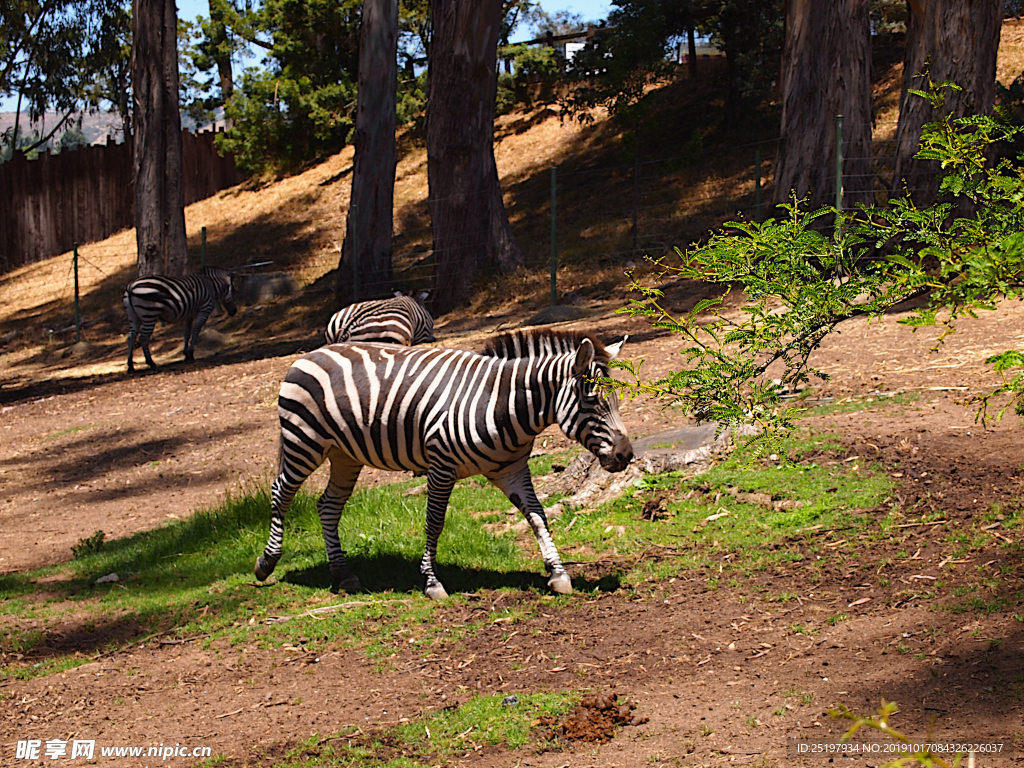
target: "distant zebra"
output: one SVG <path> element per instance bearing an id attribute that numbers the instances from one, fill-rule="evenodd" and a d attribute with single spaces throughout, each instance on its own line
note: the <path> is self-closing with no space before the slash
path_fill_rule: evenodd
<path id="1" fill-rule="evenodd" d="M 136 279 L 128 285 L 123 297 L 130 324 L 127 369 L 134 371 L 133 355 L 137 336 L 143 350 L 147 366 L 157 367 L 150 354 L 149 341 L 158 319 L 167 322 L 184 321 L 185 360 L 193 360 L 195 347 L 200 331 L 217 304 L 221 303 L 231 317 L 236 313 L 230 276 L 227 270 L 214 267 L 205 267 L 199 273 L 183 277 L 153 276 Z"/>
<path id="2" fill-rule="evenodd" d="M 422 291 L 415 295 L 397 292 L 393 298 L 355 303 L 344 308 L 335 314 L 328 323 L 325 335 L 328 344 L 359 341 L 401 344 L 407 346 L 435 341 L 433 334 L 433 318 L 423 304 L 430 292 Z"/>
<path id="3" fill-rule="evenodd" d="M 420 568 L 426 579 L 426 595 L 437 600 L 448 595 L 435 574 L 436 550 L 452 488 L 458 479 L 481 473 L 503 491 L 532 525 L 554 592 L 569 593 L 573 588 L 550 535 L 543 509 L 535 494 L 528 465 L 535 437 L 553 423 L 597 456 L 606 471 L 622 471 L 632 458 L 632 448 L 619 416 L 616 396 L 601 393 L 593 380 L 608 374 L 608 363 L 619 354 L 622 342 L 606 347 L 591 338 L 534 331 L 514 341 L 497 343 L 489 356 L 466 351 L 361 343 L 327 346 L 307 354 L 294 362 L 281 385 L 278 408 L 281 427 L 279 473 L 272 486 L 272 519 L 268 544 L 256 562 L 255 575 L 261 582 L 271 574 L 282 554 L 284 515 L 301 484 L 328 458 L 331 463 L 330 481 L 318 504 L 334 589 L 357 590 L 361 585 L 345 561 L 338 535 L 339 518 L 364 465 L 390 470 L 426 471 L 428 492 L 425 549 Z M 542 350 L 545 344 L 559 353 L 508 358 L 508 350 Z"/>

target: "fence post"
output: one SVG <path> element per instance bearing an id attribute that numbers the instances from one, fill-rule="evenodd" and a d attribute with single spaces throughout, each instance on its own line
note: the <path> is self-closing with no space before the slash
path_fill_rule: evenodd
<path id="1" fill-rule="evenodd" d="M 207 229 L 205 225 L 201 229 L 201 268 L 206 268 L 206 251 Z"/>
<path id="2" fill-rule="evenodd" d="M 842 210 L 843 204 L 843 117 L 841 114 L 836 116 L 836 165 L 835 188 L 835 206 L 837 210 Z"/>
<path id="3" fill-rule="evenodd" d="M 358 246 L 358 204 L 352 204 L 349 211 L 351 226 L 352 248 L 351 252 L 352 260 L 352 279 L 353 283 L 352 288 L 353 302 L 359 301 L 359 274 L 358 255 L 359 251 Z"/>
<path id="4" fill-rule="evenodd" d="M 760 150 L 756 148 L 754 163 L 754 199 L 755 221 L 760 222 L 762 217 L 761 212 L 761 157 Z"/>
<path id="5" fill-rule="evenodd" d="M 551 199 L 550 206 L 551 220 L 550 243 L 551 256 L 550 267 L 550 298 L 552 307 L 557 304 L 557 292 L 556 279 L 558 262 L 557 239 L 557 166 L 552 166 L 550 170 L 550 191 Z"/>
<path id="6" fill-rule="evenodd" d="M 73 242 L 73 249 L 74 292 L 74 313 L 75 335 L 76 344 L 81 341 L 80 304 L 79 284 L 78 255 L 77 242 Z"/>
<path id="7" fill-rule="evenodd" d="M 633 202 L 633 242 L 632 255 L 635 259 L 638 249 L 638 218 L 639 196 L 639 150 L 638 131 L 635 127 L 634 132 L 634 179 Z"/>

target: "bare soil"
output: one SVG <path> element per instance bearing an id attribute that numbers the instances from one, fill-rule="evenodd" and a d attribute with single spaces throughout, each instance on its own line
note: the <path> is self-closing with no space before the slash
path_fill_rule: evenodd
<path id="1" fill-rule="evenodd" d="M 627 696 L 637 705 L 624 724 L 605 730 L 607 710 L 588 707 L 571 722 L 537 726 L 562 733 L 558 748 L 505 752 L 467 740 L 463 764 L 480 766 L 815 765 L 786 755 L 787 737 L 839 735 L 845 727 L 825 712 L 840 701 L 867 715 L 885 698 L 902 704 L 896 724 L 923 738 L 928 733 L 963 739 L 1021 737 L 1022 680 L 1019 553 L 1001 545 L 1019 535 L 996 525 L 967 556 L 950 558 L 942 526 L 907 526 L 884 545 L 826 566 L 815 581 L 808 560 L 760 575 L 754 583 L 710 589 L 707 573 L 688 573 L 638 589 L 582 596 L 567 609 L 552 611 L 534 594 L 487 593 L 443 611 L 441 620 L 457 627 L 493 608 L 540 602 L 542 608 L 503 643 L 507 629 L 498 624 L 424 657 L 411 646 L 397 646 L 391 672 L 340 644 L 317 641 L 315 652 L 215 643 L 209 648 L 149 639 L 65 673 L 0 684 L 2 762 L 9 765 L 17 739 L 81 736 L 107 744 L 202 744 L 228 756 L 229 765 L 271 765 L 300 740 L 359 725 L 355 739 L 378 737 L 387 726 L 462 702 L 477 692 L 506 694 L 568 688 Z M 225 347 L 188 365 L 177 363 L 132 377 L 119 373 L 69 377 L 95 361 L 57 358 L 29 372 L 8 370 L 0 386 L 0 570 L 8 573 L 68 559 L 72 544 L 102 528 L 111 538 L 153 528 L 270 476 L 276 448 L 276 387 L 297 351 L 315 346 L 315 337 L 276 338 L 284 353 L 267 355 L 267 343 L 228 338 Z M 966 325 L 935 354 L 928 353 L 935 332 L 912 332 L 891 315 L 878 324 L 850 323 L 818 353 L 818 362 L 833 378 L 817 394 L 860 404 L 897 391 L 918 396 L 883 408 L 813 418 L 811 427 L 839 435 L 845 448 L 813 458 L 820 463 L 839 463 L 857 456 L 881 463 L 898 483 L 897 498 L 908 520 L 935 509 L 963 527 L 998 503 L 1008 510 L 1020 504 L 1022 459 L 1015 416 L 983 429 L 960 401 L 997 383 L 982 362 L 988 354 L 1024 342 L 1024 307 L 1013 303 Z M 577 325 L 610 340 L 628 331 L 627 352 L 654 377 L 677 365 L 677 342 L 619 314 L 613 301 L 586 305 L 589 317 Z M 921 594 L 938 578 L 954 586 L 1002 573 L 1010 583 L 993 612 L 933 610 Z M 646 401 L 622 405 L 629 433 L 640 437 L 676 425 L 671 414 Z M 473 348 L 499 318 L 474 331 L 471 318 L 450 318 L 438 328 L 439 343 Z M 681 311 L 704 294 L 691 284 L 668 288 L 667 305 Z M 580 720 L 615 737 L 588 740 Z M 787 592 L 800 597 L 787 603 L 771 603 L 763 596 Z M 784 545 L 806 553 L 813 533 Z M 366 472 L 361 483 L 386 482 L 387 473 Z M 808 636 L 792 629 L 811 622 L 819 631 Z M 831 626 L 825 619 L 843 612 L 850 617 Z M 565 438 L 553 432 L 548 447 L 557 448 Z M 82 637 L 82 649 L 95 647 L 96 637 Z M 95 353 L 119 358 L 120 349 Z"/>
<path id="2" fill-rule="evenodd" d="M 626 768 L 744 764 L 760 766 L 823 765 L 827 760 L 788 757 L 787 737 L 839 735 L 846 726 L 824 714 L 840 702 L 868 715 L 886 698 L 903 707 L 894 724 L 917 736 L 1024 739 L 1019 532 L 979 519 L 997 505 L 1007 512 L 1019 508 L 1023 460 L 1016 417 L 982 428 L 962 401 L 998 384 L 983 362 L 989 354 L 1024 344 L 1024 307 L 1014 303 L 972 321 L 932 355 L 933 331 L 910 332 L 894 313 L 877 324 L 850 322 L 816 356 L 832 378 L 814 393 L 858 409 L 811 418 L 809 427 L 838 434 L 843 447 L 811 458 L 824 466 L 860 458 L 881 464 L 897 484 L 894 495 L 908 522 L 885 543 L 815 568 L 813 556 L 734 586 L 708 583 L 717 572 L 690 572 L 636 589 L 583 594 L 562 610 L 533 593 L 484 592 L 440 610 L 438 620 L 454 628 L 507 606 L 537 608 L 512 634 L 500 623 L 424 655 L 411 644 L 397 644 L 388 669 L 337 642 L 312 637 L 304 647 L 193 643 L 128 635 L 125 649 L 61 674 L 0 682 L 0 765 L 29 765 L 13 757 L 18 739 L 85 738 L 109 745 L 205 745 L 232 765 L 274 765 L 299 742 L 318 737 L 305 751 L 315 756 L 346 725 L 360 728 L 351 738 L 389 758 L 401 756 L 386 728 L 461 703 L 475 694 L 584 689 L 595 696 L 563 722 L 538 724 L 538 746 L 509 753 L 466 739 L 462 765 Z M 134 272 L 134 234 L 129 231 L 81 248 L 85 347 L 70 348 L 71 281 L 68 255 L 4 275 L 0 323 L 0 575 L 69 560 L 73 544 L 101 529 L 110 539 L 154 528 L 271 477 L 275 453 L 277 386 L 295 355 L 318 346 L 343 233 L 351 149 L 315 167 L 262 189 L 235 188 L 187 209 L 193 257 L 198 255 L 200 226 L 210 228 L 210 261 L 230 266 L 270 259 L 299 279 L 300 296 L 243 309 L 230 327 L 213 320 L 220 332 L 189 366 L 180 362 L 175 329 L 158 329 L 153 348 L 162 369 L 125 375 L 121 291 Z M 537 110 L 499 120 L 495 152 L 513 219 L 547 258 L 547 168 L 555 163 L 600 168 L 619 163 L 620 140 L 603 120 L 586 129 Z M 571 325 L 610 340 L 629 332 L 625 353 L 654 378 L 680 365 L 677 340 L 614 312 L 626 303 L 621 260 L 603 259 L 594 233 L 612 225 L 593 218 L 621 188 L 603 183 L 563 213 L 577 257 L 559 272 L 560 286 L 587 318 Z M 470 309 L 438 320 L 439 344 L 475 349 L 489 332 L 516 326 L 546 303 L 548 280 L 539 268 L 482 288 Z M 416 282 L 425 234 L 425 152 L 414 148 L 402 156 L 396 186 L 396 235 L 406 279 Z M 673 412 L 634 400 L 621 407 L 630 434 L 640 437 L 679 425 Z M 938 579 L 984 599 L 991 609 L 935 610 L 925 594 Z M 720 110 L 703 79 L 663 95 L 682 113 Z M 894 119 L 899 57 L 883 60 L 875 95 L 881 123 Z M 913 525 L 922 513 L 935 512 L 979 538 L 967 554 L 953 558 L 944 526 Z M 88 656 L 105 643 L 104 628 L 70 625 L 54 642 Z M 1021 26 L 1005 27 L 999 78 L 1007 84 L 1019 70 Z M 676 282 L 666 287 L 666 306 L 682 313 L 709 294 L 705 287 Z M 750 175 L 746 154 L 718 173 L 713 192 L 736 190 Z M 664 136 L 666 157 L 689 130 L 681 117 Z M 610 693 L 636 703 L 627 714 L 599 705 Z M 782 545 L 808 555 L 814 531 Z M 362 485 L 397 479 L 387 473 L 363 471 Z M 867 404 L 898 391 L 905 397 L 880 409 Z M 689 225 L 697 233 L 718 222 L 697 218 Z M 601 578 L 601 563 L 573 575 Z M 552 431 L 547 448 L 558 449 L 566 439 Z M 309 485 L 324 486 L 322 470 Z"/>

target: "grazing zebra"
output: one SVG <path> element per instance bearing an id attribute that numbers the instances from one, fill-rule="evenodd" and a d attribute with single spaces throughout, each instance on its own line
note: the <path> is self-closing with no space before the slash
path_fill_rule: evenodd
<path id="1" fill-rule="evenodd" d="M 123 297 L 130 323 L 127 370 L 134 371 L 133 356 L 137 334 L 148 366 L 157 367 L 150 354 L 149 341 L 158 319 L 168 322 L 184 321 L 185 359 L 191 361 L 194 356 L 194 348 L 201 329 L 217 304 L 221 303 L 231 317 L 237 312 L 233 297 L 230 275 L 227 270 L 206 266 L 199 273 L 180 278 L 163 276 L 153 276 L 136 279 L 128 285 Z"/>
<path id="2" fill-rule="evenodd" d="M 619 416 L 616 395 L 605 396 L 594 384 L 594 379 L 608 374 L 608 363 L 618 355 L 622 342 L 606 347 L 591 338 L 534 331 L 518 335 L 519 341 L 499 341 L 488 356 L 466 351 L 361 343 L 327 346 L 302 356 L 292 365 L 281 385 L 278 408 L 281 427 L 279 473 L 272 486 L 272 516 L 269 540 L 254 569 L 257 580 L 266 580 L 282 555 L 284 515 L 302 482 L 328 458 L 331 463 L 330 481 L 318 503 L 333 589 L 358 590 L 359 581 L 346 564 L 337 533 L 340 515 L 364 464 L 387 470 L 426 471 L 428 492 L 425 551 L 420 565 L 429 598 L 442 599 L 448 595 L 435 574 L 435 556 L 452 488 L 458 479 L 482 473 L 520 509 L 533 528 L 554 592 L 569 593 L 572 587 L 549 532 L 544 511 L 535 494 L 527 462 L 536 436 L 553 423 L 596 455 L 606 471 L 621 472 L 632 458 L 632 448 Z M 514 350 L 535 350 L 537 355 L 510 356 Z"/>
<path id="3" fill-rule="evenodd" d="M 330 319 L 325 332 L 327 344 L 346 342 L 376 342 L 401 344 L 407 346 L 435 341 L 433 334 L 433 318 L 422 303 L 430 293 L 423 291 L 415 295 L 396 292 L 393 298 L 355 303 L 342 309 Z"/>

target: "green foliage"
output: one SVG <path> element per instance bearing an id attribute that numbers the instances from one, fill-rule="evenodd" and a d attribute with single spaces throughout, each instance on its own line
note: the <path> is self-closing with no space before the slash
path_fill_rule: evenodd
<path id="1" fill-rule="evenodd" d="M 244 73 L 241 86 L 224 111 L 233 126 L 215 139 L 220 153 L 234 153 L 237 167 L 244 173 L 266 174 L 284 171 L 315 159 L 325 157 L 342 149 L 349 140 L 354 125 L 355 85 L 350 81 L 318 85 L 311 78 L 303 76 L 296 80 L 277 76 L 273 73 L 252 68 Z"/>
<path id="2" fill-rule="evenodd" d="M 537 102 L 544 104 L 553 102 L 555 98 L 554 86 L 560 74 L 561 62 L 554 48 L 543 46 L 528 46 L 523 43 L 506 47 L 503 51 L 503 56 L 512 61 L 512 73 L 504 72 L 499 75 L 496 102 L 496 113 L 503 114 L 520 105 L 530 108 Z"/>
<path id="3" fill-rule="evenodd" d="M 899 705 L 894 702 L 883 701 L 877 715 L 869 717 L 858 716 L 843 704 L 828 713 L 832 716 L 849 720 L 853 723 L 843 737 L 843 741 L 849 741 L 862 729 L 875 730 L 891 738 L 900 745 L 897 751 L 888 754 L 903 754 L 893 761 L 882 764 L 878 768 L 909 768 L 916 765 L 922 768 L 956 768 L 963 764 L 964 753 L 938 755 L 930 751 L 929 746 L 915 741 L 891 726 L 890 722 L 892 717 L 899 712 Z"/>
<path id="4" fill-rule="evenodd" d="M 711 42 L 724 53 L 730 64 L 729 113 L 739 115 L 742 100 L 754 97 L 762 101 L 772 90 L 779 68 L 782 43 L 783 11 L 781 0 L 684 0 L 616 0 L 606 28 L 600 30 L 584 49 L 576 54 L 566 74 L 575 87 L 561 100 L 568 113 L 586 121 L 593 106 L 605 106 L 613 114 L 624 114 L 640 100 L 646 86 L 671 74 L 676 67 L 667 60 L 668 50 L 691 31 L 710 37 Z"/>
<path id="5" fill-rule="evenodd" d="M 339 3 L 326 0 L 268 0 L 255 18 L 245 20 L 252 33 L 273 39 L 265 69 L 250 68 L 244 73 L 240 87 L 224 108 L 233 126 L 217 139 L 219 152 L 233 152 L 240 170 L 258 174 L 279 172 L 339 151 L 349 141 L 354 122 L 358 52 L 359 3 L 349 0 Z"/>
<path id="6" fill-rule="evenodd" d="M 105 533 L 101 530 L 97 530 L 93 535 L 80 539 L 77 545 L 72 546 L 72 554 L 75 559 L 82 558 L 99 552 L 102 548 L 105 537 Z"/>
<path id="7" fill-rule="evenodd" d="M 992 147 L 1015 136 L 1020 130 L 990 117 L 943 117 L 944 90 L 958 88 L 952 83 L 929 84 L 928 91 L 916 92 L 929 100 L 939 118 L 924 127 L 918 157 L 937 161 L 941 168 L 943 201 L 921 210 L 909 196 L 892 199 L 887 206 L 844 211 L 827 208 L 807 212 L 796 202 L 784 207 L 788 215 L 764 222 L 736 221 L 682 253 L 678 266 L 662 261 L 663 273 L 712 283 L 743 291 L 746 301 L 739 313 L 725 313 L 721 297 L 702 301 L 686 317 L 675 317 L 660 304 L 661 291 L 634 281 L 632 288 L 642 295 L 622 311 L 651 318 L 655 326 L 681 335 L 686 368 L 654 381 L 641 381 L 641 363 L 616 362 L 612 365 L 631 374 L 632 383 L 604 382 L 630 395 L 645 394 L 680 405 L 700 421 L 717 421 L 729 427 L 752 421 L 763 429 L 753 440 L 758 453 L 778 442 L 800 415 L 801 405 L 781 395 L 827 375 L 809 365 L 809 356 L 840 323 L 855 317 L 877 318 L 904 299 L 930 293 L 930 304 L 902 322 L 912 326 L 943 325 L 939 344 L 963 316 L 976 317 L 979 310 L 992 309 L 999 299 L 1024 297 L 1024 171 L 1010 161 L 986 162 Z M 1020 410 L 1024 381 L 1018 375 L 980 402 L 982 419 L 990 396 L 1009 393 Z M 999 357 L 1002 372 L 1012 370 L 1024 357 Z M 826 215 L 835 221 L 832 238 L 822 233 L 820 224 Z"/>
<path id="8" fill-rule="evenodd" d="M 888 34 L 905 34 L 909 10 L 905 0 L 871 0 L 870 17 L 873 31 L 875 35 Z"/>

